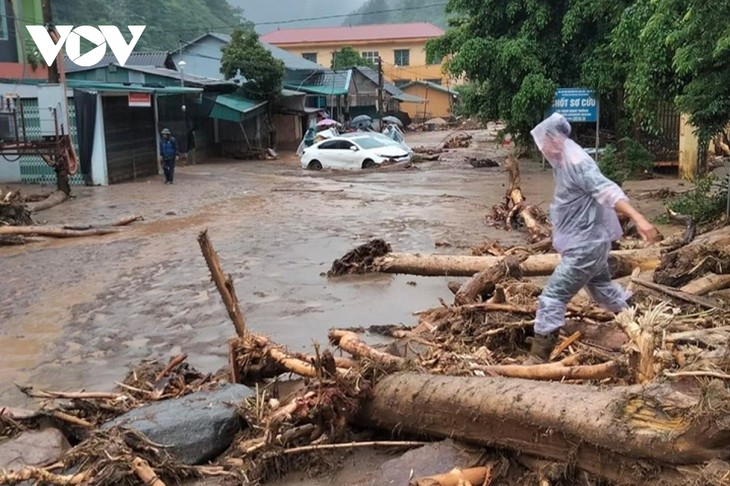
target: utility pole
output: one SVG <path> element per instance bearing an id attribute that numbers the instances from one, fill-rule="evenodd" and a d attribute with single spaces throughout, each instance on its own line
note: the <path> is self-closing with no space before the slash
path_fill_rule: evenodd
<path id="1" fill-rule="evenodd" d="M 50 34 L 55 31 L 55 27 L 53 24 L 53 18 L 52 13 L 51 0 L 42 0 L 42 12 L 44 25 Z M 58 62 L 54 62 L 48 69 L 48 83 L 55 84 L 59 83 L 60 78 L 58 68 Z M 22 60 L 22 62 L 27 62 L 27 60 Z"/>
<path id="2" fill-rule="evenodd" d="M 379 55 L 378 60 L 378 114 L 382 117 L 384 110 L 383 103 L 384 79 L 383 72 L 382 59 Z"/>

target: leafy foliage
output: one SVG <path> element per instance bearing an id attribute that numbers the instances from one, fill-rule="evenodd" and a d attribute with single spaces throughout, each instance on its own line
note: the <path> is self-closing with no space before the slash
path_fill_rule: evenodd
<path id="1" fill-rule="evenodd" d="M 357 50 L 350 46 L 345 46 L 339 51 L 335 53 L 330 67 L 335 70 L 344 70 L 358 66 L 376 67 L 373 63 L 368 60 L 363 58 Z"/>
<path id="2" fill-rule="evenodd" d="M 698 179 L 693 190 L 683 194 L 670 202 L 666 207 L 682 215 L 690 216 L 695 223 L 702 224 L 710 222 L 715 220 L 724 213 L 726 209 L 727 193 L 727 185 L 722 183 L 713 173 L 704 176 Z"/>
<path id="3" fill-rule="evenodd" d="M 603 120 L 621 136 L 642 131 L 651 135 L 660 135 L 657 107 L 667 102 L 675 103 L 678 109 L 689 114 L 702 140 L 706 141 L 730 121 L 730 31 L 722 20 L 728 11 L 728 1 L 711 2 L 707 0 L 556 0 L 549 2 L 537 0 L 449 0 L 446 10 L 450 27 L 445 35 L 428 43 L 429 56 L 450 57 L 446 67 L 452 75 L 465 77 L 474 86 L 461 104 L 466 113 L 488 119 L 503 119 L 519 144 L 529 143 L 529 128 L 541 120 L 556 87 L 584 86 L 595 89 L 601 95 Z"/>
<path id="4" fill-rule="evenodd" d="M 147 26 L 136 48 L 138 50 L 170 50 L 178 48 L 181 41 L 187 41 L 211 31 L 229 33 L 235 25 L 247 30 L 253 31 L 253 25 L 244 19 L 242 10 L 233 7 L 225 0 L 64 0 L 53 2 L 54 21 L 58 24 L 81 25 L 115 25 L 123 28 L 128 25 L 143 25 Z"/>
<path id="5" fill-rule="evenodd" d="M 615 145 L 610 145 L 606 147 L 605 151 L 599 160 L 599 168 L 604 175 L 621 186 L 626 180 L 644 178 L 651 174 L 653 169 L 654 157 L 648 150 L 639 143 L 631 139 L 622 139 Z"/>
<path id="6" fill-rule="evenodd" d="M 274 58 L 270 52 L 264 48 L 255 32 L 248 32 L 239 29 L 232 33 L 230 44 L 224 47 L 221 63 L 221 73 L 230 79 L 240 75 L 246 79 L 240 88 L 244 95 L 252 99 L 273 101 L 277 99 L 280 94 L 285 73 L 284 63 L 280 60 Z"/>

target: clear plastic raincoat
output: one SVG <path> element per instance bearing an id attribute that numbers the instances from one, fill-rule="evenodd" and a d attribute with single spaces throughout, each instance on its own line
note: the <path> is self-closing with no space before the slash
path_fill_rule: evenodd
<path id="1" fill-rule="evenodd" d="M 550 218 L 553 228 L 553 245 L 563 258 L 541 293 L 535 324 L 535 333 L 543 335 L 550 334 L 563 326 L 567 303 L 584 287 L 595 301 L 610 311 L 617 312 L 625 308 L 630 294 L 618 285 L 612 283 L 608 265 L 608 256 L 612 242 L 620 238 L 622 231 L 615 209 L 617 202 L 628 199 L 619 186 L 602 175 L 596 163 L 579 145 L 569 138 L 571 126 L 561 114 L 553 114 L 534 128 L 531 133 L 538 147 L 553 168 L 555 187 L 554 200 L 550 207 Z"/>

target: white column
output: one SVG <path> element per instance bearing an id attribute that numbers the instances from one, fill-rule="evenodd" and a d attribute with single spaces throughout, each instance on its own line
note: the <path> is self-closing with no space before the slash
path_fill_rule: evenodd
<path id="1" fill-rule="evenodd" d="M 101 94 L 97 92 L 97 105 L 95 127 L 91 167 L 92 183 L 95 185 L 108 186 L 108 173 L 106 149 L 105 138 L 105 133 L 102 98 Z"/>

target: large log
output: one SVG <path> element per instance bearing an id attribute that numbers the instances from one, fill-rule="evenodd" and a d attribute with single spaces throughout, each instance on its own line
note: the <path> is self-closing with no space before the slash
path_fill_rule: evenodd
<path id="1" fill-rule="evenodd" d="M 459 276 L 470 277 L 488 268 L 495 266 L 501 261 L 501 257 L 485 256 L 451 255 L 434 255 L 399 253 L 390 253 L 376 259 L 374 263 L 374 269 L 379 272 L 386 273 L 419 275 L 424 276 Z M 640 268 L 644 270 L 653 270 L 658 265 L 661 252 L 660 246 L 641 249 L 613 251 L 608 261 L 615 270 L 612 274 L 614 278 L 630 275 L 633 268 Z M 519 266 L 523 276 L 541 276 L 550 275 L 561 260 L 558 253 L 531 255 Z"/>
<path id="2" fill-rule="evenodd" d="M 730 422 L 721 420 L 708 408 L 699 407 L 705 397 L 681 393 L 666 385 L 602 388 L 506 378 L 455 377 L 408 373 L 400 373 L 384 377 L 374 387 L 372 398 L 365 405 L 358 419 L 360 425 L 423 435 L 451 438 L 480 445 L 502 447 L 553 460 L 564 460 L 567 456 L 582 470 L 621 484 L 689 484 L 685 475 L 694 468 L 680 465 L 694 465 L 715 459 L 725 459 L 730 456 Z M 703 393 L 713 393 L 713 410 L 730 405 L 730 395 L 721 385 Z"/>

